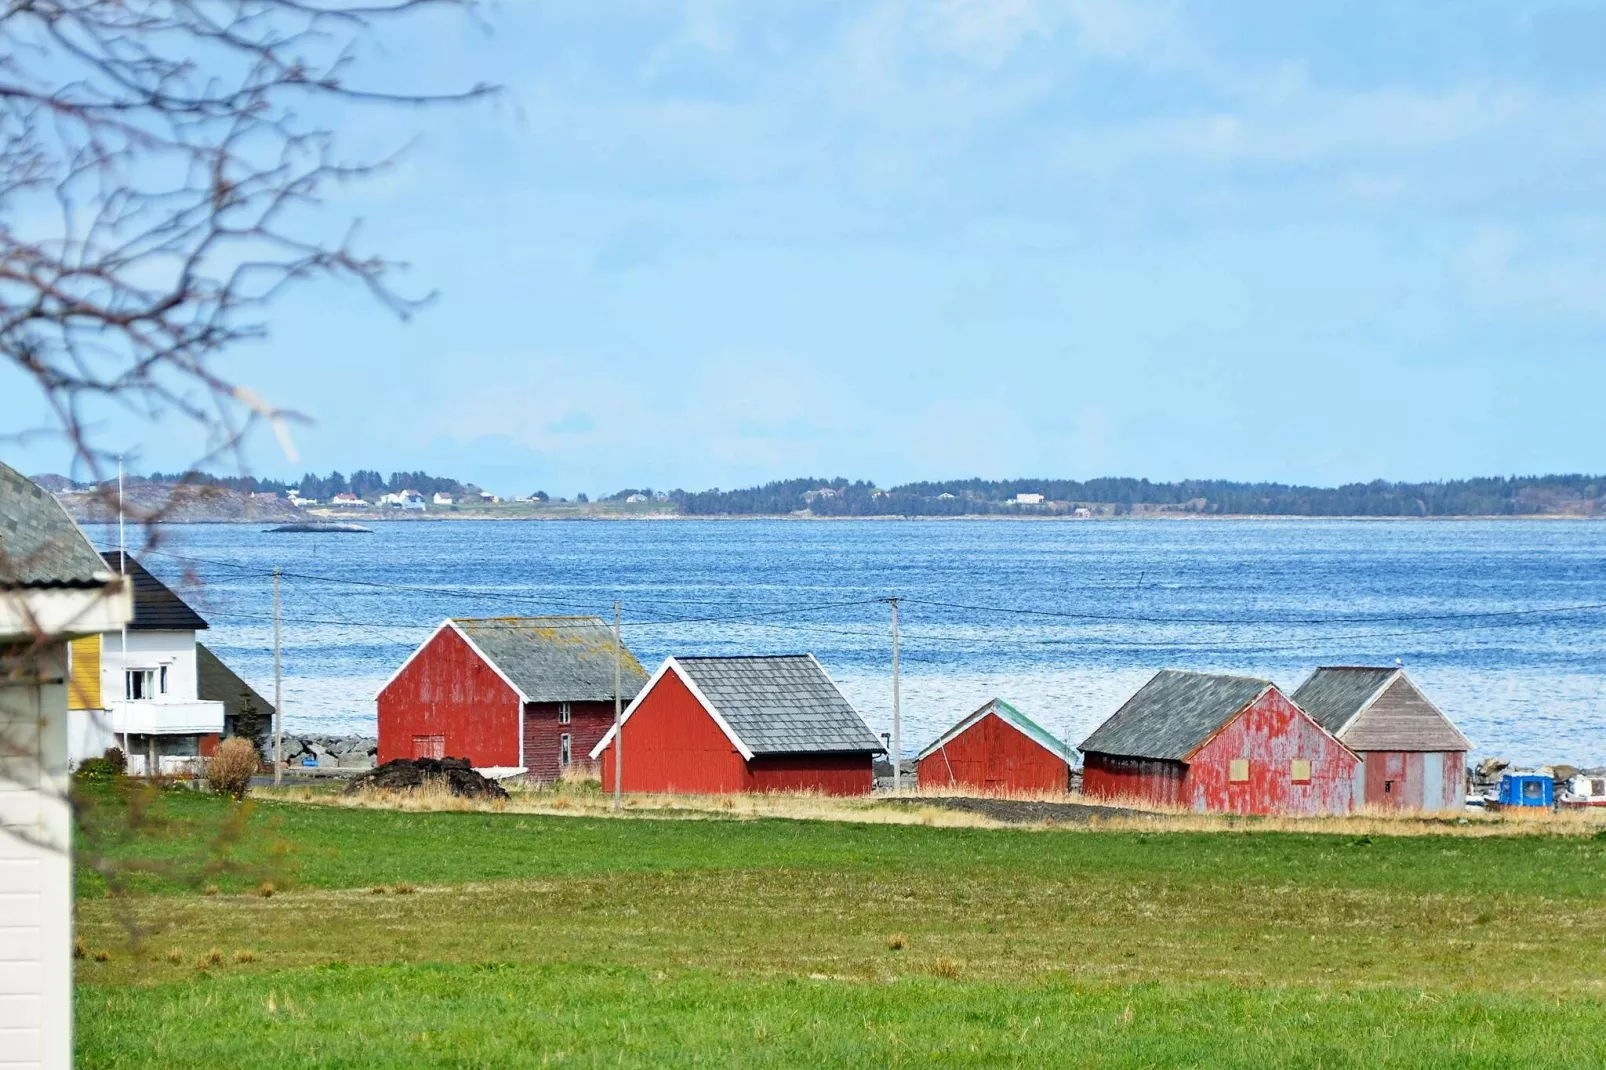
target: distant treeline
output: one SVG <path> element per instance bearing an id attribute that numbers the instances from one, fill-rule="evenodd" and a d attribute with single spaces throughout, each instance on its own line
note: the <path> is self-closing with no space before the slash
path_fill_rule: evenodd
<path id="1" fill-rule="evenodd" d="M 1537 515 L 1563 512 L 1596 513 L 1606 511 L 1606 476 L 1552 475 L 1479 478 L 1430 483 L 1373 482 L 1349 484 L 1334 488 L 1211 480 L 1158 483 L 1144 479 L 1105 478 L 1082 481 L 1050 479 L 970 480 L 913 483 L 882 489 L 871 483 L 841 479 L 792 479 L 734 491 L 672 492 L 669 498 L 688 515 L 782 514 L 805 511 L 820 516 L 949 516 L 987 514 L 1045 515 L 1085 506 L 1100 512 L 1128 515 L 1135 511 L 1229 515 L 1424 517 Z M 1010 501 L 1020 494 L 1043 494 L 1044 504 L 1022 505 Z"/>
<path id="2" fill-rule="evenodd" d="M 293 490 L 304 497 L 325 501 L 340 493 L 352 493 L 366 500 L 409 489 L 427 496 L 443 493 L 455 496 L 470 492 L 478 492 L 478 488 L 451 478 L 433 476 L 421 471 L 391 473 L 388 478 L 373 470 L 355 470 L 349 477 L 336 470 L 325 477 L 308 472 L 297 482 L 238 476 L 218 476 L 202 472 L 165 473 L 153 472 L 147 479 L 154 483 L 221 487 L 246 493 L 269 492 L 283 494 Z"/>

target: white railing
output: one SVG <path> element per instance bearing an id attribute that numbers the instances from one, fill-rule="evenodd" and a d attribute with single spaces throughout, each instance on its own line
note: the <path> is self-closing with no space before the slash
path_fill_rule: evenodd
<path id="1" fill-rule="evenodd" d="M 224 709 L 222 701 L 165 701 L 159 700 L 113 702 L 108 711 L 109 730 L 118 735 L 221 734 L 224 724 Z"/>

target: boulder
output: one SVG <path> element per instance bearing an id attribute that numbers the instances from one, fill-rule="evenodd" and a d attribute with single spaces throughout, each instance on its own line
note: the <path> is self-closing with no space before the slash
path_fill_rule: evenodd
<path id="1" fill-rule="evenodd" d="M 1474 769 L 1475 779 L 1480 782 L 1491 782 L 1497 780 L 1502 772 L 1510 767 L 1510 761 L 1497 757 L 1490 757 L 1479 762 Z"/>
<path id="2" fill-rule="evenodd" d="M 374 754 L 354 750 L 338 756 L 338 767 L 344 769 L 350 768 L 361 769 L 374 768 Z"/>

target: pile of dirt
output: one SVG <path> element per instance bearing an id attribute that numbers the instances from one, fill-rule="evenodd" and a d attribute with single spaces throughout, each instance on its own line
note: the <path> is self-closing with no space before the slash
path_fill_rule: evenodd
<path id="1" fill-rule="evenodd" d="M 452 795 L 471 798 L 507 799 L 509 794 L 500 784 L 483 776 L 474 770 L 466 758 L 444 758 L 394 759 L 352 779 L 346 789 L 347 795 L 364 789 L 396 791 L 412 790 L 430 782 L 444 783 Z"/>
<path id="2" fill-rule="evenodd" d="M 1157 817 L 1153 813 L 1121 807 L 1025 800 L 955 796 L 919 796 L 884 800 L 891 803 L 915 806 L 932 806 L 977 814 L 1005 823 L 1035 823 L 1044 822 L 1084 824 L 1094 820 L 1122 817 Z"/>

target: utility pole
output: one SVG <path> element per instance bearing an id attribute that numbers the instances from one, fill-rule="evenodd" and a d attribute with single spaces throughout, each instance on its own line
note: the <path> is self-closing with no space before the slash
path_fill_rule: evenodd
<path id="1" fill-rule="evenodd" d="M 279 787 L 282 781 L 282 739 L 283 719 L 282 702 L 280 586 L 281 569 L 275 566 L 273 573 L 274 653 L 274 786 Z"/>
<path id="2" fill-rule="evenodd" d="M 899 629 L 898 625 L 899 597 L 888 598 L 891 608 L 892 664 L 892 744 L 893 788 L 895 793 L 901 791 L 901 720 L 900 695 Z"/>
<path id="3" fill-rule="evenodd" d="M 622 808 L 622 674 L 621 613 L 620 602 L 615 600 L 614 639 L 615 648 L 614 669 L 614 699 L 615 709 L 614 732 L 614 775 L 615 783 L 613 807 L 616 812 Z"/>
<path id="4" fill-rule="evenodd" d="M 126 561 L 126 539 L 124 523 L 124 459 L 120 453 L 119 457 L 118 480 L 119 574 L 121 583 L 126 591 L 128 583 Z M 120 667 L 125 683 L 125 701 L 132 697 L 128 692 L 127 647 L 127 621 L 122 624 L 120 636 Z M 124 727 L 122 748 L 126 765 L 130 755 L 130 744 L 128 728 L 128 714 L 126 707 L 123 712 Z M 147 776 L 153 776 L 155 771 L 147 769 Z"/>

